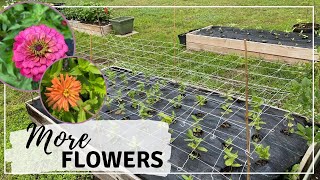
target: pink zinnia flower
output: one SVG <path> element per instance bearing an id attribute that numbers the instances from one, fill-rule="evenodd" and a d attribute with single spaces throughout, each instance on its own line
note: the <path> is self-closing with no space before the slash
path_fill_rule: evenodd
<path id="1" fill-rule="evenodd" d="M 15 66 L 20 69 L 20 73 L 24 76 L 28 78 L 32 78 L 36 82 L 40 80 L 47 67 L 51 65 L 53 62 L 66 56 L 66 52 L 68 51 L 68 47 L 65 42 L 63 35 L 56 30 L 45 25 L 40 25 L 38 26 L 32 26 L 22 31 L 15 37 L 15 41 L 13 45 L 13 61 L 15 62 Z"/>

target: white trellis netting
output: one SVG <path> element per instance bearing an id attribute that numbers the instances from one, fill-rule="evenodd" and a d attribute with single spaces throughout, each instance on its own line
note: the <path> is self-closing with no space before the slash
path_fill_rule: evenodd
<path id="1" fill-rule="evenodd" d="M 118 77 L 116 84 L 108 87 L 109 95 L 111 99 L 117 98 L 117 92 L 121 88 L 123 102 L 126 114 L 122 116 L 117 116 L 113 114 L 120 109 L 120 104 L 114 103 L 115 109 L 101 112 L 102 117 L 110 119 L 137 119 L 141 118 L 139 113 L 130 107 L 130 99 L 126 98 L 130 90 L 139 91 L 137 87 L 138 81 L 143 82 L 150 87 L 161 80 L 165 80 L 170 83 L 162 84 L 162 89 L 168 90 L 158 97 L 160 101 L 164 102 L 162 106 L 157 107 L 150 105 L 146 106 L 156 112 L 164 112 L 169 116 L 173 105 L 170 102 L 177 91 L 177 84 L 172 83 L 187 84 L 187 95 L 182 99 L 186 101 L 192 96 L 202 94 L 211 103 L 216 103 L 215 107 L 207 111 L 199 109 L 196 104 L 183 104 L 185 111 L 174 118 L 179 121 L 180 129 L 173 129 L 172 147 L 178 151 L 187 155 L 183 161 L 174 161 L 170 162 L 174 168 L 173 173 L 199 173 L 186 168 L 187 164 L 191 161 L 188 156 L 189 152 L 183 148 L 175 145 L 175 141 L 185 137 L 188 127 L 193 127 L 195 123 L 188 121 L 194 111 L 204 113 L 203 119 L 210 118 L 216 118 L 217 122 L 214 127 L 201 124 L 205 133 L 202 144 L 216 153 L 214 162 L 209 163 L 204 160 L 197 158 L 203 168 L 200 172 L 217 174 L 204 176 L 192 176 L 197 179 L 208 178 L 229 178 L 221 172 L 219 164 L 224 155 L 224 149 L 214 144 L 210 144 L 210 140 L 217 139 L 222 142 L 227 140 L 226 136 L 241 143 L 233 144 L 243 156 L 239 157 L 239 161 L 242 165 L 240 173 L 246 171 L 246 147 L 241 145 L 247 141 L 243 134 L 245 130 L 245 121 L 240 121 L 238 116 L 246 111 L 244 104 L 239 103 L 239 99 L 245 99 L 245 81 L 244 58 L 229 55 L 227 56 L 204 52 L 191 52 L 172 43 L 132 38 L 121 38 L 110 35 L 104 38 L 100 37 L 90 41 L 89 36 L 82 36 L 77 39 L 77 56 L 91 58 L 104 70 L 112 70 L 118 74 L 126 74 L 126 81 L 130 81 L 130 86 Z M 290 94 L 291 82 L 295 80 L 299 81 L 309 73 L 304 66 L 265 61 L 261 59 L 249 59 L 249 94 L 261 97 L 266 104 L 271 106 L 263 106 L 261 115 L 272 117 L 278 120 L 272 126 L 262 127 L 266 133 L 261 141 L 268 137 L 270 133 L 274 133 L 279 126 L 284 126 L 287 122 L 283 114 L 279 115 L 271 113 L 272 106 L 281 107 L 293 95 Z M 219 115 L 214 111 L 219 110 L 222 104 L 229 102 L 233 111 L 229 116 Z M 219 129 L 221 125 L 226 122 L 237 128 L 238 131 L 232 134 Z M 217 92 L 222 94 L 230 91 L 234 98 L 231 102 L 226 99 L 216 99 Z M 283 147 L 280 141 L 274 142 L 274 146 L 280 147 L 299 157 L 303 156 L 303 152 L 293 152 L 290 148 Z M 254 148 L 252 144 L 250 158 L 254 160 Z M 246 175 L 237 175 L 232 178 L 241 179 Z M 181 179 L 179 175 L 170 177 L 174 179 Z M 146 97 L 138 99 L 145 103 Z M 156 113 L 149 119 L 156 118 Z M 275 178 L 267 176 L 263 178 Z M 200 89 L 205 87 L 205 91 Z"/>

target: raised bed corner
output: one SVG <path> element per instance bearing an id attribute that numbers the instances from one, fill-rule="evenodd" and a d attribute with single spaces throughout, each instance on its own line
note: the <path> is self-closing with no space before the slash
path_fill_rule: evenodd
<path id="1" fill-rule="evenodd" d="M 86 33 L 101 36 L 103 36 L 110 33 L 112 30 L 112 26 L 111 24 L 99 26 L 100 25 L 90 24 L 82 23 L 78 21 L 72 20 L 70 20 L 69 23 L 72 28 L 77 31 Z"/>

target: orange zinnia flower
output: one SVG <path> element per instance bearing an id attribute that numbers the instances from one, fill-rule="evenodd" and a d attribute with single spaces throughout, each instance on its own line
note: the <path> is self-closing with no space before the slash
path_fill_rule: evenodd
<path id="1" fill-rule="evenodd" d="M 77 101 L 80 100 L 79 94 L 81 90 L 81 85 L 80 81 L 76 80 L 76 78 L 67 74 L 65 78 L 63 74 L 60 74 L 60 80 L 56 77 L 52 79 L 52 86 L 46 88 L 47 93 L 45 93 L 48 99 L 47 100 L 48 106 L 53 108 L 55 110 L 59 110 L 64 109 L 64 111 L 69 111 L 69 105 L 73 106 L 71 107 L 76 107 L 77 105 Z"/>

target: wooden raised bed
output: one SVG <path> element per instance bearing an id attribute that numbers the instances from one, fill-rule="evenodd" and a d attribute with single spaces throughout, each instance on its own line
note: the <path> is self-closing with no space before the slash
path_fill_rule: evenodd
<path id="1" fill-rule="evenodd" d="M 101 26 L 92 24 L 81 23 L 81 22 L 73 20 L 69 20 L 69 23 L 72 28 L 77 31 L 86 33 L 96 35 L 102 36 L 107 34 L 111 32 L 112 30 L 112 25 L 110 24 Z"/>
<path id="2" fill-rule="evenodd" d="M 308 62 L 312 62 L 313 58 L 313 53 L 314 49 L 310 48 L 299 47 L 284 45 L 275 44 L 251 41 L 247 41 L 248 56 L 266 59 L 267 60 L 279 61 L 283 61 L 289 63 Z M 191 32 L 186 35 L 186 46 L 188 50 L 192 50 L 199 51 L 203 50 L 223 54 L 235 54 L 240 56 L 244 56 L 245 48 L 244 41 L 239 39 L 235 39 L 219 37 L 209 36 L 203 35 L 199 35 L 200 29 L 195 31 Z M 319 61 L 319 56 L 315 51 L 315 60 Z M 207 29 L 213 27 L 211 26 L 202 29 Z"/>
<path id="3" fill-rule="evenodd" d="M 39 102 L 40 97 L 36 97 L 35 99 L 27 101 L 25 104 L 26 104 L 26 108 L 31 120 L 38 125 L 46 125 L 50 124 L 57 123 L 56 121 L 51 119 L 49 115 L 45 112 L 43 112 L 39 111 L 36 107 L 40 106 Z M 91 173 L 95 176 L 95 179 L 108 180 L 139 180 L 141 179 L 132 174 L 122 174 L 119 172 L 120 174 L 99 174 L 99 172 L 95 172 Z"/>

